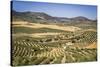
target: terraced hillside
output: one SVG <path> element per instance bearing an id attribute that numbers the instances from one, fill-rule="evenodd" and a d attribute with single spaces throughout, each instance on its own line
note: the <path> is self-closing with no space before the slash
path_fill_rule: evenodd
<path id="1" fill-rule="evenodd" d="M 13 66 L 28 65 L 49 64 L 55 64 L 64 63 L 81 62 L 96 61 L 97 59 L 97 33 L 95 28 L 91 29 L 77 28 L 77 27 L 75 28 L 80 30 L 69 31 L 66 29 L 70 28 L 70 29 L 75 27 L 69 26 L 67 28 L 67 24 L 66 27 L 64 24 L 65 31 L 64 29 L 60 29 L 62 26 L 59 29 L 55 28 L 56 29 L 47 26 L 47 27 L 43 24 L 38 24 L 40 25 L 44 25 L 43 27 L 42 26 L 39 28 L 34 28 L 36 24 L 37 27 L 39 25 L 37 24 L 31 23 L 31 25 L 28 24 L 23 24 L 24 22 L 23 23 L 15 24 L 12 25 L 12 64 Z M 55 26 L 50 24 L 52 27 Z M 28 26 L 31 26 L 31 28 L 29 27 Z M 45 27 L 46 27 L 47 28 L 43 28 Z M 23 25 L 27 25 L 25 26 Z"/>

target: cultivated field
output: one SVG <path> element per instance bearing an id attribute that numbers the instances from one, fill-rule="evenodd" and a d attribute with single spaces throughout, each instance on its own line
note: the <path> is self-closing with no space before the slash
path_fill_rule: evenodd
<path id="1" fill-rule="evenodd" d="M 48 64 L 54 64 L 65 63 L 82 62 L 96 61 L 97 59 L 97 32 L 96 25 L 91 23 L 92 24 L 83 24 L 79 23 L 75 25 L 74 23 L 53 23 L 55 24 L 47 23 L 48 24 L 40 23 L 32 23 L 24 21 L 13 21 L 12 24 L 12 64 L 13 66 L 22 65 L 31 65 Z"/>

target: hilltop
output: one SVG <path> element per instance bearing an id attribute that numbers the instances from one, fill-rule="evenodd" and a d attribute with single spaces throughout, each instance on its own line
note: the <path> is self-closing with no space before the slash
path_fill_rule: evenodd
<path id="1" fill-rule="evenodd" d="M 12 10 L 12 21 L 19 21 L 23 20 L 21 21 L 35 22 L 48 23 L 50 22 L 55 23 L 60 23 L 64 22 L 62 23 L 71 22 L 82 22 L 86 21 L 91 22 L 96 22 L 97 20 L 88 19 L 88 18 L 81 16 L 71 18 L 63 17 L 54 17 L 42 12 L 19 12 Z"/>

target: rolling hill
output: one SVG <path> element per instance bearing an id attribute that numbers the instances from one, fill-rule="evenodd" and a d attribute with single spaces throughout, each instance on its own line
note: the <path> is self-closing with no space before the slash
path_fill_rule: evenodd
<path id="1" fill-rule="evenodd" d="M 56 23 L 67 22 L 73 22 L 71 21 L 77 22 L 81 22 L 82 20 L 82 22 L 86 21 L 90 21 L 93 22 L 94 21 L 95 23 L 96 20 L 89 19 L 85 17 L 80 16 L 72 18 L 62 17 L 54 17 L 42 12 L 17 12 L 13 10 L 12 11 L 12 21 L 19 21 L 17 20 L 21 21 L 20 20 L 31 22 L 39 22 L 46 23 L 44 22 L 48 23 L 50 22 L 54 23 L 52 22 Z"/>

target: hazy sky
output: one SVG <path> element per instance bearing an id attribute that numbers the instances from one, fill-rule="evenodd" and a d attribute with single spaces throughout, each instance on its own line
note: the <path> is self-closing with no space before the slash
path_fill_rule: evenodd
<path id="1" fill-rule="evenodd" d="M 96 19 L 97 15 L 97 7 L 96 6 L 84 5 L 79 5 L 65 4 L 60 4 L 50 3 L 36 2 L 31 2 L 17 1 L 13 1 L 13 2 L 12 6 L 13 10 L 23 12 L 24 11 L 39 12 L 43 12 L 48 14 L 52 16 L 61 17 L 68 17 L 69 18 L 78 16 L 82 16 L 86 17 L 90 19 Z"/>

